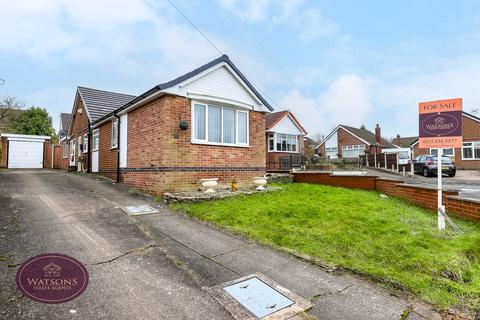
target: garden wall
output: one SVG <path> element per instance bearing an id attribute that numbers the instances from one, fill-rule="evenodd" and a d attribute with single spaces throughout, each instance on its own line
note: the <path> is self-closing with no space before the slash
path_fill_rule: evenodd
<path id="1" fill-rule="evenodd" d="M 333 186 L 369 190 L 376 190 L 387 195 L 400 198 L 406 201 L 431 210 L 436 210 L 437 204 L 437 189 L 433 187 L 405 184 L 402 180 L 379 178 L 374 176 L 338 175 L 326 172 L 293 172 L 294 182 L 298 182 L 329 185 Z M 445 205 L 447 213 L 463 218 L 480 222 L 480 200 L 475 200 L 462 198 L 458 196 L 458 190 L 447 189 L 443 191 L 443 204 Z"/>

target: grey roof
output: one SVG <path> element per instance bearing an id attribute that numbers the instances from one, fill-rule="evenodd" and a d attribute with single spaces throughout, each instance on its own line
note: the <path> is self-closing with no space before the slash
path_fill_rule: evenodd
<path id="1" fill-rule="evenodd" d="M 137 96 L 125 94 L 106 91 L 83 87 L 78 86 L 77 90 L 83 102 L 88 115 L 91 122 L 94 122 L 106 115 L 126 104 L 135 98 Z"/>
<path id="2" fill-rule="evenodd" d="M 61 125 L 60 129 L 63 130 L 68 130 L 70 124 L 71 118 L 71 114 L 69 113 L 61 113 L 60 115 Z"/>
<path id="3" fill-rule="evenodd" d="M 349 131 L 353 134 L 366 141 L 371 145 L 379 145 L 376 141 L 375 133 L 372 132 L 365 129 L 352 127 L 351 126 L 341 125 L 341 126 Z M 381 137 L 380 146 L 384 147 L 395 148 L 393 144 L 382 138 Z"/>
<path id="4" fill-rule="evenodd" d="M 237 74 L 245 83 L 249 88 L 257 97 L 269 110 L 273 111 L 273 108 L 263 97 L 248 80 L 232 62 L 227 55 L 223 55 L 218 58 L 213 60 L 202 66 L 194 70 L 183 75 L 168 82 L 163 83 L 159 84 L 130 101 L 117 110 L 115 111 L 119 111 L 128 107 L 148 96 L 158 91 L 164 90 L 174 86 L 197 75 L 210 68 L 222 62 L 227 63 Z"/>

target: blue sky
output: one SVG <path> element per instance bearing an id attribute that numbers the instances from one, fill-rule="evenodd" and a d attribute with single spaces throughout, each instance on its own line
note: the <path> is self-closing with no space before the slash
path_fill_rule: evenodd
<path id="1" fill-rule="evenodd" d="M 398 133 L 404 136 L 417 134 L 417 102 L 452 97 L 463 97 L 466 112 L 480 105 L 480 0 L 452 1 L 306 1 L 296 0 L 274 1 L 263 0 L 251 1 L 224 0 L 198 1 L 173 0 L 176 5 L 257 85 L 278 110 L 289 108 L 293 111 L 311 134 L 320 133 L 326 134 L 338 123 L 359 126 L 363 123 L 372 130 L 376 123 L 380 123 L 384 136 L 391 137 Z M 70 112 L 77 85 L 133 94 L 140 94 L 156 84 L 167 81 L 217 57 L 219 53 L 165 0 L 94 0 L 76 1 L 56 0 L 4 1 L 0 15 L 0 78 L 7 80 L 0 88 L 0 95 L 13 95 L 31 105 L 45 106 L 58 126 L 59 112 Z"/>

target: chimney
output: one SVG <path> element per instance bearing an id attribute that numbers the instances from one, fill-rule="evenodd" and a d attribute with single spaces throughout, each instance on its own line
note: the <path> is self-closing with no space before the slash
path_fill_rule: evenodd
<path id="1" fill-rule="evenodd" d="M 377 124 L 375 128 L 375 140 L 377 144 L 380 144 L 381 140 L 381 129 L 378 123 Z"/>
<path id="2" fill-rule="evenodd" d="M 400 146 L 400 136 L 398 133 L 396 139 L 396 144 Z"/>

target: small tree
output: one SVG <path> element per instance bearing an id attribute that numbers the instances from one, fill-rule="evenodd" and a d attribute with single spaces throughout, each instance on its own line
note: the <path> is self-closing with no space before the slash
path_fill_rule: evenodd
<path id="1" fill-rule="evenodd" d="M 17 117 L 13 119 L 10 124 L 10 131 L 14 133 L 22 134 L 35 135 L 42 135 L 54 137 L 55 131 L 52 125 L 52 119 L 49 115 L 47 110 L 43 108 L 37 107 L 31 107 Z"/>

